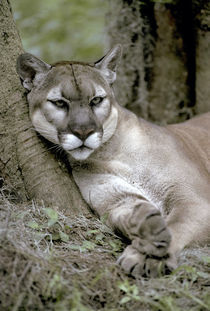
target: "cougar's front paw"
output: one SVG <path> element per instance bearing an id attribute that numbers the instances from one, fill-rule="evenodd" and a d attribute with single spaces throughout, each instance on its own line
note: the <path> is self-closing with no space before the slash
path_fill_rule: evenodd
<path id="1" fill-rule="evenodd" d="M 138 223 L 137 219 L 134 219 L 133 233 L 133 237 L 132 244 L 127 247 L 126 248 L 118 260 L 118 262 L 126 273 L 131 275 L 137 278 L 141 276 L 152 277 L 156 277 L 163 274 L 167 274 L 175 268 L 175 264 L 171 264 L 171 257 L 168 253 L 168 251 L 171 239 L 171 235 L 167 227 L 164 219 L 161 215 L 158 210 L 153 210 L 145 216 L 144 220 Z"/>
<path id="2" fill-rule="evenodd" d="M 119 263 L 126 273 L 130 274 L 135 277 L 143 276 L 150 277 L 155 277 L 162 274 L 167 274 L 175 268 L 175 264 L 171 264 L 171 257 L 169 253 L 169 247 L 171 240 L 171 235 L 164 219 L 158 210 L 145 205 L 136 208 L 130 219 L 127 222 L 132 243 L 124 251 L 118 260 Z"/>
<path id="3" fill-rule="evenodd" d="M 140 253 L 130 245 L 128 246 L 127 246 L 122 254 L 118 259 L 117 262 L 127 274 L 134 276 L 136 278 L 144 274 L 144 268 L 145 260 L 146 256 Z"/>
<path id="4" fill-rule="evenodd" d="M 150 214 L 146 216 L 144 220 L 138 228 L 138 231 L 136 232 L 136 236 L 133 240 L 132 244 L 133 248 L 139 252 L 150 256 L 163 257 L 167 255 L 169 246 L 171 240 L 171 236 L 170 232 L 167 227 L 164 219 L 158 211 L 155 211 Z"/>
<path id="5" fill-rule="evenodd" d="M 174 256 L 168 255 L 164 257 L 158 258 L 160 257 L 148 257 L 147 255 L 139 253 L 132 245 L 128 245 L 122 254 L 119 258 L 117 262 L 126 273 L 133 276 L 133 277 L 138 278 L 142 276 L 145 277 L 156 277 L 167 274 L 174 270 L 177 266 L 176 258 Z"/>

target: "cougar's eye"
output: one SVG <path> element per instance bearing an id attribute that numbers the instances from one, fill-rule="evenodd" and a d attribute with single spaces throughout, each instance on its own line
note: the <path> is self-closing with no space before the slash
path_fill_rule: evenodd
<path id="1" fill-rule="evenodd" d="M 98 105 L 103 101 L 104 97 L 94 97 L 90 102 L 90 106 L 94 106 Z"/>
<path id="2" fill-rule="evenodd" d="M 68 104 L 63 100 L 59 100 L 55 101 L 50 101 L 57 107 L 63 109 L 67 109 L 68 108 Z"/>

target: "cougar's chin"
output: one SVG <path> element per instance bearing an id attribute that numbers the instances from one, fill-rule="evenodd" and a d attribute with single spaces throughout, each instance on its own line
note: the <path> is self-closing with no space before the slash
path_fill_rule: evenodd
<path id="1" fill-rule="evenodd" d="M 83 146 L 82 146 L 78 148 L 70 151 L 67 151 L 75 160 L 82 161 L 86 160 L 94 151 L 94 149 L 91 149 L 87 147 Z"/>

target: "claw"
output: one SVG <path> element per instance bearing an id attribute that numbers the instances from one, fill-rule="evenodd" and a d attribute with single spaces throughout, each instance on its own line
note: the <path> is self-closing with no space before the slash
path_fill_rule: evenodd
<path id="1" fill-rule="evenodd" d="M 156 211 L 152 211 L 152 213 L 148 215 L 140 225 L 135 221 L 133 220 L 133 229 L 132 244 L 127 247 L 119 258 L 117 262 L 127 274 L 129 274 L 137 278 L 140 276 L 152 277 L 156 277 L 167 273 L 172 271 L 176 266 L 176 262 L 175 257 L 169 256 L 168 252 L 171 239 L 171 235 L 169 230 L 166 226 L 164 218 Z M 137 226 L 134 226 L 135 222 Z"/>
<path id="2" fill-rule="evenodd" d="M 135 272 L 138 271 L 140 272 L 143 268 L 144 263 L 145 259 L 145 255 L 141 254 L 130 245 L 126 247 L 126 248 L 120 257 L 118 258 L 117 263 L 121 265 L 122 269 L 128 274 L 134 275 L 138 274 Z"/>

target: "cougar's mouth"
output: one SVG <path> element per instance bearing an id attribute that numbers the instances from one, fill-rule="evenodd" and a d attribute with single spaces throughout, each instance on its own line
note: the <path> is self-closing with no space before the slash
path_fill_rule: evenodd
<path id="1" fill-rule="evenodd" d="M 98 133 L 93 133 L 93 134 L 88 137 L 87 137 L 85 141 L 83 141 L 73 134 L 64 134 L 60 135 L 60 137 L 61 143 L 60 143 L 64 150 L 66 150 L 68 154 L 69 154 L 75 159 L 81 161 L 87 159 L 95 150 L 99 148 L 102 142 L 102 134 Z"/>
<path id="2" fill-rule="evenodd" d="M 82 161 L 87 159 L 94 151 L 94 149 L 91 149 L 83 145 L 73 150 L 69 150 L 67 151 L 75 160 Z"/>
<path id="3" fill-rule="evenodd" d="M 101 136 L 99 133 L 95 133 L 91 135 L 84 141 L 83 141 L 74 135 L 72 134 L 65 134 L 61 136 L 61 144 L 63 148 L 67 151 L 80 150 L 82 150 L 86 148 L 92 150 L 94 150 L 98 148 L 101 144 Z"/>
<path id="4" fill-rule="evenodd" d="M 90 150 L 94 151 L 94 149 L 88 147 L 83 144 L 83 145 L 77 148 L 75 148 L 75 149 L 70 151 L 70 152 L 73 151 L 78 150 L 82 152 L 83 151 L 89 150 L 92 151 Z"/>

